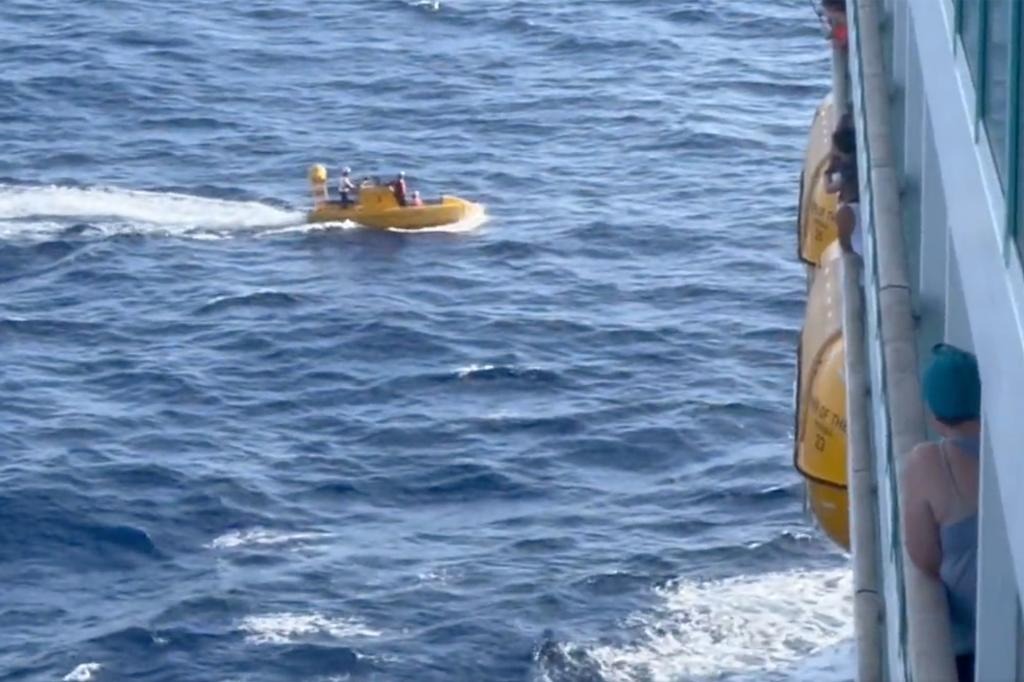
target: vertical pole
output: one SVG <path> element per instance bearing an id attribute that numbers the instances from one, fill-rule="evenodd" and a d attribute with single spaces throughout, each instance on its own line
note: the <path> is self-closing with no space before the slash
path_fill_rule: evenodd
<path id="1" fill-rule="evenodd" d="M 847 50 L 836 46 L 833 40 L 832 47 L 832 94 L 837 120 L 849 111 L 848 61 L 848 54 Z"/>

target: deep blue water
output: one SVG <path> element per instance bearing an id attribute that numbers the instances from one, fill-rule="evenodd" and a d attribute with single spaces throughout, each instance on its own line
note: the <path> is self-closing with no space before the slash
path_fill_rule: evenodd
<path id="1" fill-rule="evenodd" d="M 826 50 L 807 2 L 743 0 L 470 0 L 301 3 L 294 0 L 3 0 L 0 17 L 0 680 L 519 680 L 534 682 L 819 679 L 848 678 L 849 584 L 845 559 L 813 530 L 803 515 L 801 486 L 790 465 L 792 371 L 805 291 L 793 236 L 797 181 L 809 119 L 827 86 Z M 487 221 L 427 235 L 304 225 L 307 166 L 350 164 L 357 175 L 407 171 L 414 189 L 457 194 L 486 204 Z"/>

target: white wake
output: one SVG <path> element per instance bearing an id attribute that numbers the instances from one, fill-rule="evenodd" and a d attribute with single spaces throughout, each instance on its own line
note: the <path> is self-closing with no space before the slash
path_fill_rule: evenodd
<path id="1" fill-rule="evenodd" d="M 306 220 L 303 212 L 275 207 L 260 202 L 225 200 L 167 192 L 153 192 L 109 187 L 19 186 L 0 185 L 0 237 L 43 236 L 58 233 L 76 223 L 85 223 L 105 234 L 132 233 L 150 233 L 215 238 L 234 231 L 302 224 Z"/>
<path id="2" fill-rule="evenodd" d="M 148 234 L 178 236 L 200 239 L 216 239 L 228 237 L 237 232 L 249 232 L 269 236 L 293 233 L 310 233 L 340 229 L 359 229 L 354 223 L 307 223 L 305 211 L 286 209 L 254 201 L 225 200 L 170 192 L 155 192 L 112 187 L 26 186 L 0 185 L 0 238 L 45 238 L 57 235 L 75 225 L 84 225 L 104 236 L 120 234 Z M 438 232 L 461 233 L 476 230 L 487 218 L 485 210 L 481 207 L 456 223 L 429 228 L 410 230 L 391 228 L 395 232 Z"/>
<path id="3" fill-rule="evenodd" d="M 680 580 L 656 591 L 657 603 L 652 610 L 635 613 L 627 619 L 628 642 L 617 645 L 570 643 L 561 645 L 569 660 L 580 654 L 592 662 L 606 682 L 676 682 L 680 680 L 734 678 L 764 679 L 767 672 L 786 673 L 808 667 L 813 659 L 820 680 L 849 679 L 853 662 L 836 661 L 835 651 L 846 651 L 845 643 L 852 639 L 852 580 L 848 569 L 775 573 L 707 582 Z"/>

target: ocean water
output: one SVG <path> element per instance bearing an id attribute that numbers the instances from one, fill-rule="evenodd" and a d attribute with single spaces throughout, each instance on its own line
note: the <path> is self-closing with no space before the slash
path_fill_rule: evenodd
<path id="1" fill-rule="evenodd" d="M 551 682 L 851 679 L 849 565 L 804 517 L 801 485 L 791 467 L 791 389 L 805 278 L 793 255 L 797 182 L 809 120 L 827 88 L 827 50 L 805 0 L 590 0 L 346 0 L 316 4 L 271 0 L 3 0 L 0 20 L 0 680 L 319 680 L 442 680 Z M 468 197 L 486 205 L 486 218 L 424 235 L 306 224 L 306 169 L 315 160 L 363 175 L 406 171 L 413 189 Z"/>

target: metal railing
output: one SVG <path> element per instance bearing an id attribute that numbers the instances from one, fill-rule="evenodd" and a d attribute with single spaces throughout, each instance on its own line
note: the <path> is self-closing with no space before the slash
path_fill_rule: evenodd
<path id="1" fill-rule="evenodd" d="M 945 594 L 938 582 L 922 574 L 906 555 L 902 541 L 899 496 L 902 458 L 927 435 L 917 373 L 916 343 L 900 209 L 898 173 L 893 161 L 890 121 L 889 83 L 884 66 L 881 31 L 882 10 L 878 0 L 857 0 L 848 3 L 850 36 L 849 57 L 851 99 L 856 120 L 862 230 L 865 244 L 865 293 L 862 338 L 866 340 L 865 366 L 859 371 L 870 381 L 870 419 L 875 456 L 872 466 L 876 489 L 878 532 L 876 568 L 881 574 L 886 661 L 884 678 L 929 682 L 956 682 Z M 878 600 L 855 595 L 855 616 L 860 629 L 870 622 Z M 858 680 L 874 680 L 874 662 L 858 655 Z M 858 644 L 881 645 L 868 630 L 858 629 Z M 858 461 L 850 461 L 851 472 L 862 480 L 863 457 L 851 448 Z M 854 445 L 866 434 L 856 434 L 850 420 Z M 855 308 L 852 299 L 847 308 L 853 316 Z M 855 572 L 861 558 L 855 558 Z M 862 576 L 867 567 L 859 566 Z M 849 330 L 854 334 L 855 320 Z"/>
<path id="2" fill-rule="evenodd" d="M 854 626 L 856 642 L 858 680 L 882 680 L 884 667 L 884 610 L 880 589 L 877 504 L 875 493 L 875 471 L 870 429 L 870 395 L 868 362 L 865 350 L 864 317 L 860 283 L 861 259 L 854 254 L 844 254 L 841 265 L 841 283 L 843 307 L 843 333 L 845 349 L 847 432 L 847 473 L 849 504 L 851 549 L 853 557 L 854 609 Z"/>

